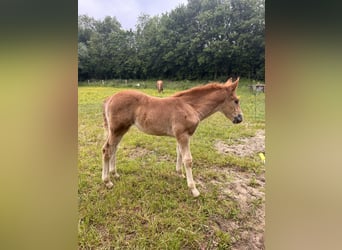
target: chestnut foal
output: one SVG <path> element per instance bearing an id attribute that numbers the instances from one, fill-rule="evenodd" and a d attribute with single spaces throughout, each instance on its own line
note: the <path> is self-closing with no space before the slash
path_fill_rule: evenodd
<path id="1" fill-rule="evenodd" d="M 106 141 L 102 149 L 103 157 L 103 161 L 102 180 L 108 188 L 112 188 L 113 184 L 110 179 L 110 173 L 119 178 L 116 168 L 115 158 L 118 144 L 124 135 L 133 124 L 140 130 L 148 134 L 160 136 L 168 136 L 175 137 L 177 141 L 177 152 L 176 171 L 184 177 L 182 165 L 184 163 L 187 182 L 187 184 L 195 198 L 200 194 L 196 187 L 192 173 L 192 158 L 190 150 L 190 138 L 194 133 L 200 121 L 218 111 L 222 113 L 235 124 L 239 123 L 243 120 L 238 98 L 236 94 L 239 78 L 234 83 L 230 77 L 225 84 L 213 83 L 179 92 L 170 97 L 162 98 L 153 97 L 137 91 L 131 90 L 125 90 L 117 93 L 105 100 L 103 113 L 105 129 L 108 132 Z"/>

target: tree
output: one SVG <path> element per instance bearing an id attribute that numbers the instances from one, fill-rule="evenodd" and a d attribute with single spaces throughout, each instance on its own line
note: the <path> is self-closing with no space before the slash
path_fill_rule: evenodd
<path id="1" fill-rule="evenodd" d="M 108 79 L 113 78 L 133 78 L 138 79 L 155 78 L 184 79 L 208 79 L 212 80 L 221 79 L 225 80 L 229 76 L 236 75 L 255 79 L 264 80 L 264 60 L 264 34 L 265 30 L 264 11 L 264 0 L 188 0 L 188 4 L 179 6 L 170 12 L 158 16 L 140 15 L 135 30 L 124 31 L 115 17 L 107 17 L 101 22 L 87 16 L 79 16 L 79 76 L 80 80 L 88 78 Z"/>

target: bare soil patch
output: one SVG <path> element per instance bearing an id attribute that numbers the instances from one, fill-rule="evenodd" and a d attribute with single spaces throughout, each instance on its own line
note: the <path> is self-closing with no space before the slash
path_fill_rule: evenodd
<path id="1" fill-rule="evenodd" d="M 130 152 L 129 157 L 133 159 L 139 158 L 143 158 L 147 156 L 155 155 L 157 159 L 156 158 L 157 162 L 166 162 L 166 161 L 170 162 L 174 161 L 175 163 L 176 159 L 175 159 L 170 158 L 168 155 L 161 155 L 156 153 L 155 151 L 147 149 L 143 147 L 138 146 L 133 150 Z"/>
<path id="2" fill-rule="evenodd" d="M 259 173 L 243 172 L 235 168 L 217 168 L 214 170 L 226 176 L 226 181 L 214 180 L 211 182 L 221 190 L 222 199 L 232 199 L 237 202 L 239 208 L 239 212 L 235 220 L 222 220 L 218 222 L 222 230 L 227 231 L 233 236 L 233 244 L 232 249 L 264 249 L 265 211 L 265 175 L 263 170 Z M 240 157 L 248 157 L 260 152 L 265 152 L 265 135 L 264 130 L 258 130 L 255 136 L 248 138 L 243 138 L 237 141 L 237 144 L 231 145 L 227 145 L 222 141 L 218 141 L 215 145 L 216 149 L 221 153 L 226 154 L 234 154 Z"/>
<path id="3" fill-rule="evenodd" d="M 232 249 L 264 249 L 264 238 L 265 216 L 265 180 L 263 174 L 259 176 L 251 173 L 239 172 L 233 171 L 228 171 L 228 175 L 232 178 L 229 182 L 221 185 L 222 194 L 228 198 L 233 199 L 239 204 L 239 209 L 238 220 L 230 224 L 229 226 L 234 235 L 240 236 L 234 238 L 235 242 Z"/>
<path id="4" fill-rule="evenodd" d="M 223 154 L 232 154 L 236 155 L 240 157 L 245 157 L 254 155 L 256 153 L 261 152 L 265 153 L 265 131 L 263 130 L 258 130 L 255 135 L 256 136 L 246 138 L 242 138 L 236 141 L 231 145 L 224 141 L 217 141 L 214 146 L 218 151 L 219 152 Z"/>
<path id="5" fill-rule="evenodd" d="M 264 242 L 265 220 L 265 182 L 264 173 L 258 173 L 260 174 L 239 171 L 237 168 L 228 168 L 216 167 L 215 172 L 219 173 L 221 177 L 210 181 L 210 185 L 215 185 L 220 191 L 219 199 L 230 200 L 234 200 L 238 204 L 237 209 L 237 213 L 234 219 L 227 219 L 213 216 L 212 220 L 222 231 L 227 232 L 232 236 L 232 245 L 231 249 L 237 250 L 252 249 L 265 249 Z M 206 190 L 207 183 L 199 178 L 195 181 L 202 189 Z"/>
<path id="6" fill-rule="evenodd" d="M 137 146 L 134 150 L 130 152 L 129 156 L 134 159 L 137 158 L 145 157 L 147 155 L 153 154 L 153 151 L 147 149 L 143 147 Z"/>

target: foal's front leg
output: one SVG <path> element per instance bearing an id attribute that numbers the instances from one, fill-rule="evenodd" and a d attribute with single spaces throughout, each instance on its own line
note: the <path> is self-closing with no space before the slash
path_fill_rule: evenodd
<path id="1" fill-rule="evenodd" d="M 198 197 L 200 194 L 196 187 L 195 183 L 193 179 L 192 170 L 192 158 L 190 150 L 189 139 L 190 139 L 189 136 L 183 136 L 178 140 L 177 138 L 180 148 L 180 152 L 182 156 L 183 163 L 185 166 L 187 180 L 187 184 L 188 186 L 191 190 L 194 197 Z"/>

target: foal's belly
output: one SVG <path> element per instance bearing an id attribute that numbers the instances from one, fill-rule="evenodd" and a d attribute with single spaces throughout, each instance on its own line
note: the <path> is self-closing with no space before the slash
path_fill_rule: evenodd
<path id="1" fill-rule="evenodd" d="M 157 123 L 146 123 L 136 120 L 134 124 L 139 130 L 143 132 L 151 135 L 162 136 L 173 136 L 172 130 L 169 124 L 162 126 L 161 124 Z"/>
<path id="2" fill-rule="evenodd" d="M 172 122 L 170 118 L 169 114 L 166 114 L 160 110 L 154 110 L 156 111 L 141 112 L 136 118 L 134 124 L 138 129 L 145 133 L 152 135 L 158 135 L 162 136 L 165 135 L 169 136 L 173 136 L 172 127 Z"/>

